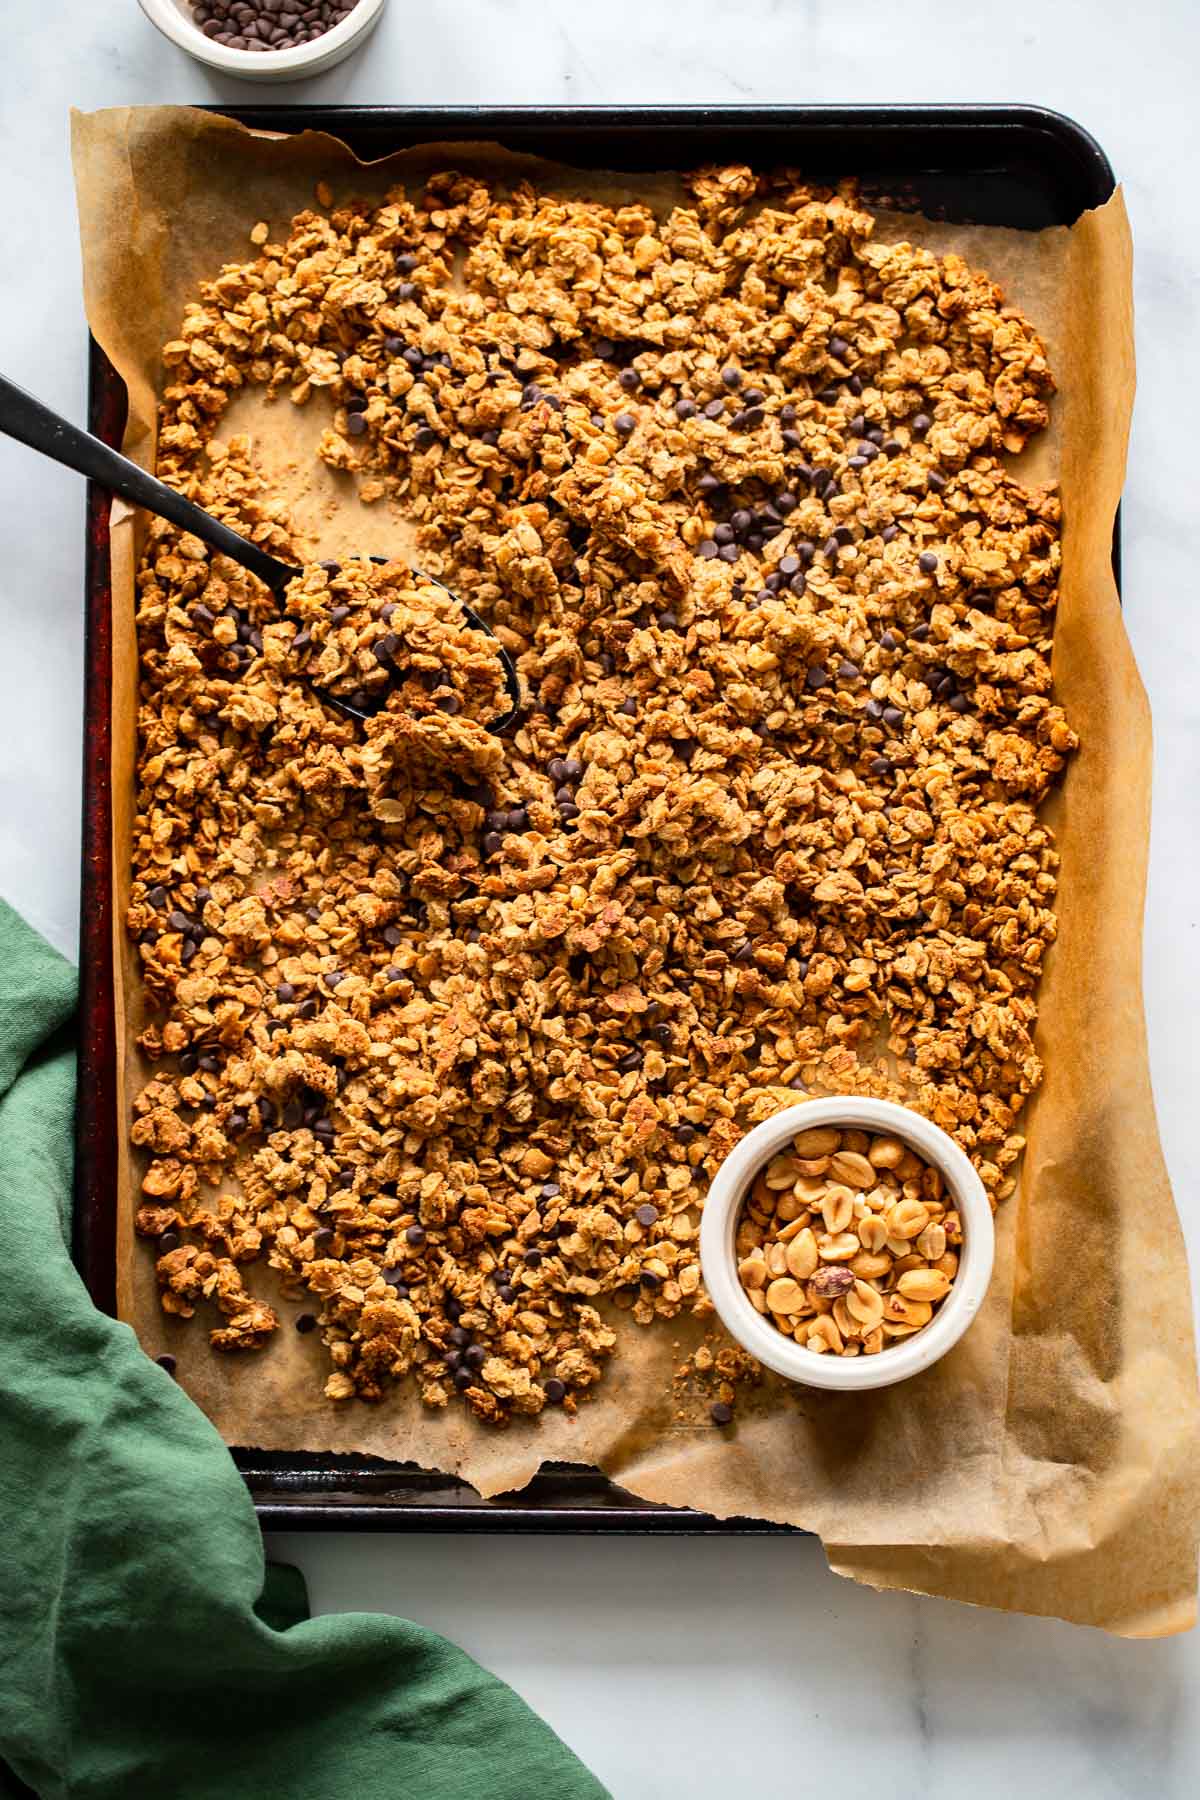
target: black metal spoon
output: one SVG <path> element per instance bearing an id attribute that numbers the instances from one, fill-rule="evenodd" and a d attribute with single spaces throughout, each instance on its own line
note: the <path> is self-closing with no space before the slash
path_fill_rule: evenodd
<path id="1" fill-rule="evenodd" d="M 63 419 L 44 404 L 0 375 L 0 432 L 97 482 L 100 486 L 181 527 L 257 576 L 278 599 L 301 571 L 271 555 L 89 433 Z M 495 647 L 504 669 L 510 709 L 488 727 L 496 735 L 509 730 L 519 716 L 521 701 L 518 673 L 507 651 L 497 642 Z M 359 721 L 369 720 L 377 709 L 359 707 L 311 682 L 323 702 Z M 487 623 L 459 598 L 458 602 L 470 627 L 496 639 Z"/>

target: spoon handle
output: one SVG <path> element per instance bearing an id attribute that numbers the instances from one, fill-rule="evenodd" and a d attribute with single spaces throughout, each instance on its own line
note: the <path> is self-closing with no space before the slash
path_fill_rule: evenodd
<path id="1" fill-rule="evenodd" d="M 217 551 L 227 555 L 277 591 L 297 570 L 280 561 L 95 437 L 53 412 L 43 403 L 0 375 L 0 432 L 97 482 L 101 486 L 190 532 Z"/>

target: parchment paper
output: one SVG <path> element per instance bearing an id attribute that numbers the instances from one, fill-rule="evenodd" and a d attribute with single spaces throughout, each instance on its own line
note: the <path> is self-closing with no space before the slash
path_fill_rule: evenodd
<path id="1" fill-rule="evenodd" d="M 693 1320 L 642 1329 L 625 1319 L 621 1347 L 597 1395 L 573 1421 L 556 1411 L 497 1433 L 455 1408 L 431 1416 L 407 1389 L 379 1407 L 336 1408 L 322 1398 L 322 1348 L 286 1328 L 261 1356 L 217 1358 L 201 1329 L 173 1328 L 160 1314 L 150 1258 L 132 1237 L 133 1175 L 126 1159 L 119 1198 L 119 1308 L 152 1354 L 171 1348 L 183 1383 L 233 1445 L 364 1451 L 460 1474 L 485 1495 L 522 1488 L 544 1459 L 593 1463 L 645 1499 L 794 1523 L 819 1533 L 836 1570 L 865 1581 L 1099 1625 L 1131 1637 L 1183 1631 L 1195 1620 L 1198 1465 L 1196 1369 L 1184 1248 L 1159 1147 L 1148 1077 L 1140 985 L 1141 931 L 1149 816 L 1150 722 L 1110 573 L 1111 528 L 1123 478 L 1133 381 L 1129 226 L 1120 194 L 1072 227 L 1033 234 L 882 218 L 878 232 L 958 249 L 998 278 L 1047 339 L 1060 390 L 1047 443 L 1019 464 L 1025 480 L 1058 469 L 1065 503 L 1064 570 L 1053 666 L 1059 695 L 1083 740 L 1062 792 L 1049 803 L 1061 850 L 1060 933 L 1042 983 L 1039 1040 L 1047 1077 L 1027 1117 L 1029 1144 L 1018 1194 L 1000 1210 L 997 1272 L 985 1311 L 951 1357 L 918 1379 L 880 1393 L 837 1397 L 770 1381 L 727 1433 L 713 1430 L 702 1406 L 672 1393 L 672 1372 L 702 1333 Z M 425 147 L 364 169 L 344 145 L 318 133 L 278 140 L 193 110 L 149 107 L 75 116 L 74 141 L 88 322 L 130 388 L 127 452 L 150 463 L 161 343 L 176 335 L 185 299 L 224 261 L 250 256 L 249 227 L 262 218 L 279 234 L 324 178 L 337 195 L 376 193 L 441 165 L 527 173 L 556 190 L 669 205 L 679 190 L 671 176 L 613 177 L 564 170 L 482 145 Z M 220 434 L 245 427 L 321 552 L 403 549 L 404 529 L 313 458 L 321 412 L 243 399 Z M 112 538 L 114 613 L 114 868 L 120 921 L 128 883 L 137 676 L 132 601 L 137 522 L 116 502 Z M 119 923 L 115 950 L 126 1091 L 144 1078 L 130 1049 L 140 1016 L 139 982 Z"/>

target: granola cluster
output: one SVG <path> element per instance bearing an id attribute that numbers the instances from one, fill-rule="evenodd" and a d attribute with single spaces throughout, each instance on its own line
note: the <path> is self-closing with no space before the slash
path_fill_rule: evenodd
<path id="1" fill-rule="evenodd" d="M 168 524 L 152 522 L 137 582 L 141 683 L 139 789 L 129 926 L 140 952 L 150 1021 L 141 1041 L 157 1072 L 136 1100 L 133 1139 L 146 1153 L 139 1231 L 156 1240 L 163 1306 L 181 1316 L 214 1301 L 218 1348 L 258 1347 L 278 1322 L 242 1281 L 261 1262 L 329 1349 L 329 1397 L 377 1399 L 408 1375 L 429 1407 L 460 1399 L 484 1421 L 577 1402 L 617 1345 L 615 1308 L 642 1323 L 705 1309 L 696 1238 L 708 1176 L 747 1127 L 809 1089 L 889 1095 L 933 1117 L 963 1144 L 996 1201 L 1013 1190 L 1021 1105 L 1038 1082 L 1035 986 L 1054 931 L 1055 849 L 1037 807 L 1076 742 L 1050 687 L 1060 510 L 1053 490 L 1021 486 L 1002 459 L 1045 425 L 1052 382 L 1041 341 L 983 273 L 905 243 L 878 243 L 854 193 L 736 167 L 700 170 L 667 216 L 441 173 L 420 192 L 312 212 L 204 285 L 165 355 L 158 472 L 279 555 L 296 560 L 285 505 L 264 489 L 245 438 L 216 439 L 227 401 L 248 384 L 314 409 L 316 454 L 411 521 L 420 565 L 480 613 L 519 668 L 527 705 L 511 738 L 485 730 L 493 690 L 468 654 L 421 666 L 364 726 L 323 700 L 312 660 L 336 683 L 367 685 L 383 611 L 369 571 L 307 571 L 293 606 Z M 414 579 L 386 573 L 407 610 Z"/>
<path id="2" fill-rule="evenodd" d="M 773 1158 L 755 1179 L 737 1227 L 738 1277 L 752 1304 L 783 1333 L 816 1354 L 874 1355 L 924 1328 L 949 1293 L 957 1272 L 963 1225 L 956 1209 L 948 1204 L 943 1177 L 897 1137 L 819 1126 L 797 1133 L 790 1150 Z"/>

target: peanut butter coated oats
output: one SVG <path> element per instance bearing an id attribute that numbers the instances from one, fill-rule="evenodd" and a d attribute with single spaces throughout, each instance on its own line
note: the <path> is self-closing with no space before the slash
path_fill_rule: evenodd
<path id="1" fill-rule="evenodd" d="M 878 243 L 855 195 L 727 167 L 700 171 L 669 217 L 440 174 L 422 192 L 310 214 L 202 288 L 166 358 L 158 472 L 279 555 L 298 561 L 285 506 L 265 489 L 246 438 L 215 439 L 228 399 L 249 384 L 313 410 L 316 453 L 414 526 L 421 565 L 487 619 L 519 667 L 528 704 L 511 738 L 486 730 L 503 703 L 494 655 L 403 566 L 308 569 L 280 603 L 254 579 L 166 523 L 151 522 L 137 586 L 142 669 L 138 808 L 129 928 L 140 950 L 150 1022 L 140 1042 L 158 1070 L 136 1100 L 132 1139 L 146 1152 L 138 1230 L 156 1241 L 163 1307 L 180 1316 L 212 1303 L 218 1349 L 260 1348 L 279 1321 L 259 1291 L 303 1302 L 328 1351 L 330 1399 L 377 1398 L 410 1376 L 426 1406 L 461 1400 L 482 1420 L 576 1403 L 617 1346 L 615 1307 L 641 1323 L 706 1310 L 696 1237 L 708 1175 L 748 1127 L 810 1088 L 896 1097 L 932 1117 L 964 1145 L 995 1201 L 1013 1190 L 1021 1106 L 1037 1084 L 1036 983 L 1054 929 L 1055 849 L 1036 809 L 1077 741 L 1051 695 L 1050 652 L 1060 548 L 1056 494 L 1022 485 L 999 459 L 1045 426 L 1052 381 L 1038 337 L 983 273 L 904 243 Z M 365 726 L 333 710 L 321 687 L 381 702 Z"/>

